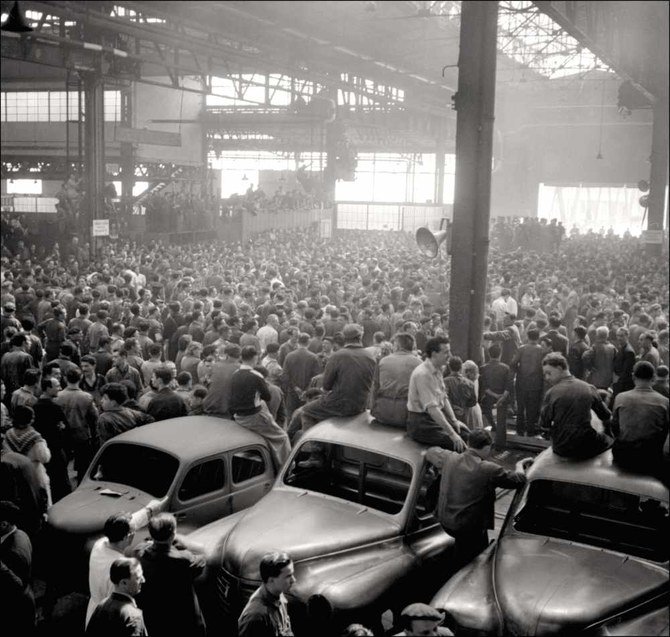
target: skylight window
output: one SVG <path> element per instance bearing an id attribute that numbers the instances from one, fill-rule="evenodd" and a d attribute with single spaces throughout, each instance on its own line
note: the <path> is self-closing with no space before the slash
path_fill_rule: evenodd
<path id="1" fill-rule="evenodd" d="M 530 0 L 502 0 L 499 4 L 498 33 L 498 51 L 530 70 L 550 79 L 565 77 L 597 70 L 608 72 L 613 72 L 606 64 L 569 34 L 549 16 L 543 13 Z M 453 22 L 460 22 L 460 2 L 454 1 L 446 13 Z"/>

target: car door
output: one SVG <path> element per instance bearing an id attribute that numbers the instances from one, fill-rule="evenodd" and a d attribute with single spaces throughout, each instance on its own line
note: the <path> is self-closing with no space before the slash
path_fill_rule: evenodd
<path id="1" fill-rule="evenodd" d="M 231 499 L 231 511 L 236 512 L 252 506 L 271 489 L 275 476 L 272 462 L 267 449 L 258 445 L 254 445 L 230 451 L 228 455 L 230 472 L 229 472 Z"/>
<path id="2" fill-rule="evenodd" d="M 425 568 L 431 564 L 442 563 L 452 547 L 454 540 L 442 528 L 435 514 L 439 489 L 440 475 L 430 471 L 428 465 L 424 464 L 420 478 L 413 508 L 408 521 L 408 531 L 405 537 L 405 541 L 411 548 L 417 560 L 416 567 Z"/>
<path id="3" fill-rule="evenodd" d="M 178 521 L 179 531 L 183 533 L 200 527 L 212 521 L 228 515 L 231 511 L 230 488 L 230 481 L 228 475 L 228 459 L 224 453 L 219 455 L 195 461 L 188 466 L 178 479 L 173 498 L 173 511 Z"/>

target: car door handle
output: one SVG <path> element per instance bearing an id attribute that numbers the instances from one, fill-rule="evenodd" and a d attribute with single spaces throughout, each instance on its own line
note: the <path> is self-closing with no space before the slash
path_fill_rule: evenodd
<path id="1" fill-rule="evenodd" d="M 174 514 L 175 519 L 180 520 L 184 519 L 188 516 L 187 515 L 186 513 L 178 513 Z"/>

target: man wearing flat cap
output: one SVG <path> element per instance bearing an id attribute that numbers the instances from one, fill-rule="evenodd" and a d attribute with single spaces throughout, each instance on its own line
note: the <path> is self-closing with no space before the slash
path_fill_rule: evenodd
<path id="1" fill-rule="evenodd" d="M 444 621 L 444 613 L 424 603 L 413 603 L 403 609 L 401 616 L 401 620 L 406 629 L 395 635 L 400 636 L 449 636 L 454 634 L 450 630 L 439 625 Z"/>

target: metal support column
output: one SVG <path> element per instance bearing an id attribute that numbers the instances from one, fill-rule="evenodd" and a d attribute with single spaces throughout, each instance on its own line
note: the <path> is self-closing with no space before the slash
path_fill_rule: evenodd
<path id="1" fill-rule="evenodd" d="M 436 144 L 435 167 L 434 202 L 437 204 L 443 204 L 444 200 L 444 188 L 445 166 L 445 153 L 444 130 L 443 125 L 440 125 L 440 129 Z"/>
<path id="2" fill-rule="evenodd" d="M 654 231 L 662 231 L 664 223 L 666 200 L 666 187 L 668 183 L 668 119 L 669 113 L 667 97 L 655 100 L 653 111 L 653 128 L 651 156 L 650 186 L 648 200 L 647 230 Z M 662 243 L 648 243 L 647 248 L 650 253 L 656 256 L 660 256 Z"/>
<path id="3" fill-rule="evenodd" d="M 92 258 L 96 253 L 96 240 L 92 235 L 93 220 L 103 218 L 104 214 L 105 159 L 104 134 L 104 84 L 101 74 L 93 73 L 85 73 L 84 80 L 85 112 L 85 164 L 86 216 L 82 221 L 88 224 L 88 234 L 90 238 L 90 249 Z"/>
<path id="4" fill-rule="evenodd" d="M 130 142 L 120 142 L 121 195 L 120 212 L 120 221 L 121 225 L 120 232 L 127 233 L 129 226 L 132 213 L 133 192 L 135 180 L 134 151 L 134 145 Z M 133 124 L 132 117 L 132 94 L 133 90 L 131 85 L 122 89 L 120 93 L 121 101 L 121 125 L 125 127 L 132 128 Z"/>
<path id="5" fill-rule="evenodd" d="M 326 164 L 323 170 L 323 193 L 326 201 L 332 203 L 333 216 L 331 223 L 333 237 L 337 228 L 337 207 L 335 204 L 335 194 L 337 175 L 336 169 L 337 157 L 337 135 L 336 124 L 333 122 L 324 124 L 325 132 L 325 144 Z"/>
<path id="6" fill-rule="evenodd" d="M 460 37 L 458 93 L 455 97 L 457 114 L 455 195 L 452 234 L 452 265 L 451 269 L 449 334 L 454 354 L 481 363 L 481 346 L 487 277 L 487 264 L 489 236 L 491 172 L 496 70 L 497 2 L 463 2 Z"/>

